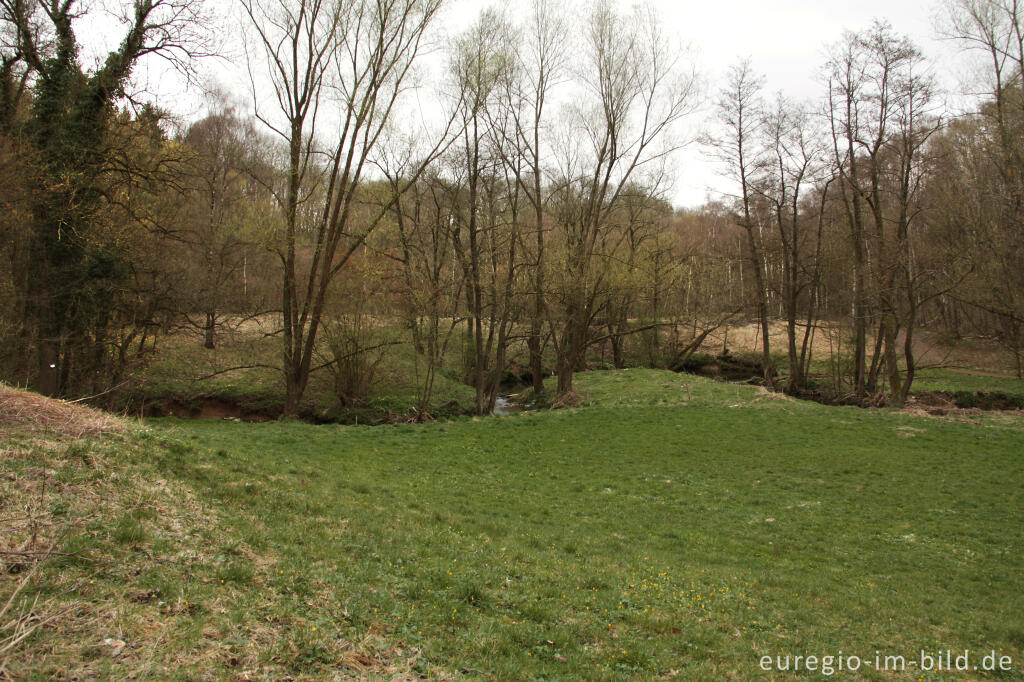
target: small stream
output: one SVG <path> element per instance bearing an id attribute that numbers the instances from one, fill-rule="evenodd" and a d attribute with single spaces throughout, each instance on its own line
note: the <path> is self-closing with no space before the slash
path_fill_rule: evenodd
<path id="1" fill-rule="evenodd" d="M 496 416 L 505 416 L 523 411 L 523 406 L 510 400 L 510 396 L 500 395 L 496 398 L 495 406 L 492 414 Z"/>

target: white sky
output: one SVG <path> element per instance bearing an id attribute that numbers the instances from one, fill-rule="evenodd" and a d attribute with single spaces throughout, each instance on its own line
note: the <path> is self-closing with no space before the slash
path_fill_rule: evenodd
<path id="1" fill-rule="evenodd" d="M 958 56 L 953 45 L 937 38 L 933 20 L 938 8 L 936 0 L 751 0 L 714 0 L 710 2 L 655 0 L 671 27 L 692 45 L 698 65 L 706 76 L 711 90 L 716 88 L 725 69 L 742 57 L 749 57 L 755 70 L 765 75 L 765 93 L 782 91 L 791 98 L 818 103 L 823 91 L 819 76 L 827 45 L 839 41 L 844 30 L 859 30 L 869 26 L 874 19 L 888 20 L 897 32 L 908 35 L 933 62 L 936 73 L 944 82 Z M 724 187 L 714 165 L 705 160 L 699 150 L 689 149 L 681 153 L 677 166 L 677 181 L 671 194 L 676 205 L 694 206 Z M 956 87 L 956 78 L 949 78 L 948 87 Z"/>
<path id="2" fill-rule="evenodd" d="M 742 57 L 749 57 L 755 69 L 766 76 L 765 93 L 783 91 L 791 98 L 817 101 L 823 89 L 817 75 L 825 58 L 825 47 L 839 39 L 844 29 L 860 30 L 877 18 L 888 20 L 898 32 L 906 34 L 933 60 L 935 71 L 944 85 L 955 89 L 960 61 L 954 46 L 937 39 L 933 20 L 939 0 L 718 0 L 651 0 L 665 19 L 667 32 L 690 49 L 711 95 L 721 81 L 722 71 Z M 668 198 L 679 206 L 696 206 L 727 187 L 713 166 L 694 144 L 677 155 L 674 185 L 668 190 Z M 182 88 L 157 67 L 153 71 L 140 73 L 162 106 L 190 118 L 199 114 L 197 95 L 183 95 Z M 244 99 L 248 88 L 248 80 L 240 54 L 208 65 L 207 69 L 217 81 Z M 488 4 L 485 0 L 454 0 L 442 22 L 445 31 L 453 35 L 473 21 L 479 11 Z M 231 16 L 229 0 L 215 0 L 217 9 Z M 517 0 L 504 0 L 512 12 L 524 4 Z M 705 113 L 698 113 L 690 123 L 697 129 Z M 228 33 L 233 21 L 225 19 Z M 626 7 L 630 0 L 621 0 Z"/>

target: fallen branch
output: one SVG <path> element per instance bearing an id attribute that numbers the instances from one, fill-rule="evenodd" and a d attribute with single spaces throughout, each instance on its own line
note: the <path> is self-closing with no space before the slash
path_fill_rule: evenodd
<path id="1" fill-rule="evenodd" d="M 192 380 L 193 383 L 207 380 L 226 373 L 248 369 L 256 369 L 260 368 L 265 369 L 271 369 L 279 372 L 282 371 L 280 367 L 278 367 L 261 363 L 254 363 L 256 364 L 241 365 L 219 370 L 210 374 L 199 377 Z"/>

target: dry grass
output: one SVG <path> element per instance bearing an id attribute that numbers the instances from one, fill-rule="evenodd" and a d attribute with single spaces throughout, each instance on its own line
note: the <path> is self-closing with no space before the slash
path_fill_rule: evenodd
<path id="1" fill-rule="evenodd" d="M 108 675 L 112 667 L 157 672 L 162 657 L 152 655 L 169 636 L 176 604 L 138 598 L 136 589 L 128 589 L 131 579 L 155 563 L 186 567 L 207 562 L 213 550 L 185 531 L 207 528 L 216 517 L 181 486 L 135 470 L 120 458 L 123 452 L 136 449 L 127 424 L 87 409 L 8 389 L 4 394 L 3 422 L 11 436 L 0 450 L 5 473 L 0 483 L 0 604 L 6 604 L 0 626 L 0 680 L 40 674 L 58 679 L 92 679 Z M 112 541 L 119 523 L 137 516 L 141 519 L 139 541 Z M 153 552 L 153 543 L 161 541 L 175 550 Z M 80 435 L 99 437 L 88 442 L 72 438 Z"/>
<path id="2" fill-rule="evenodd" d="M 957 368 L 970 368 L 971 373 L 1002 377 L 1012 376 L 1012 368 L 1007 352 L 992 340 L 977 338 L 968 338 L 958 341 L 951 340 L 940 333 L 919 329 L 914 334 L 914 350 L 918 365 Z M 711 334 L 701 346 L 702 352 L 719 353 L 727 346 L 732 351 L 760 352 L 761 347 L 761 329 L 759 323 L 728 325 Z M 849 325 L 837 320 L 820 322 L 812 338 L 811 349 L 815 358 L 824 359 L 837 349 L 838 336 L 846 337 L 851 331 Z M 788 342 L 786 322 L 774 319 L 769 325 L 769 339 L 774 353 L 785 353 Z M 798 330 L 798 343 L 802 341 L 803 328 Z M 902 336 L 898 345 L 902 346 Z"/>
<path id="3" fill-rule="evenodd" d="M 761 403 L 765 401 L 782 402 L 794 402 L 795 399 L 783 393 L 779 392 L 771 391 L 764 387 L 759 387 L 756 396 L 751 402 L 751 404 Z"/>
<path id="4" fill-rule="evenodd" d="M 0 383 L 0 429 L 10 428 L 47 431 L 62 438 L 79 439 L 104 433 L 123 432 L 125 428 L 124 421 L 100 411 L 80 405 L 63 401 L 50 399 L 30 392 L 19 390 Z"/>
<path id="5" fill-rule="evenodd" d="M 555 410 L 566 408 L 579 406 L 587 402 L 588 398 L 575 391 L 571 391 L 559 395 L 550 406 L 550 409 Z"/>
<path id="6" fill-rule="evenodd" d="M 709 335 L 701 346 L 699 350 L 706 353 L 719 354 L 726 348 L 733 352 L 759 352 L 761 348 L 761 328 L 759 323 L 725 325 Z M 785 350 L 787 342 L 786 323 L 782 321 L 772 321 L 769 328 L 769 336 L 772 348 L 777 351 Z M 820 328 L 814 336 L 812 348 L 815 354 L 822 353 L 827 355 L 829 351 L 828 337 Z"/>

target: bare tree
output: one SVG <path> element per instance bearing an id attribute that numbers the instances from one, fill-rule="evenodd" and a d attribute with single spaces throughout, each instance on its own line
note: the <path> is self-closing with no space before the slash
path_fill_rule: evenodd
<path id="1" fill-rule="evenodd" d="M 657 279 L 663 272 L 664 260 L 671 257 L 657 239 L 672 212 L 671 206 L 637 184 L 622 193 L 617 210 L 609 215 L 609 226 L 602 233 L 595 256 L 599 264 L 594 282 L 592 307 L 600 324 L 593 331 L 592 345 L 602 342 L 611 348 L 612 366 L 620 370 L 626 366 L 626 345 L 631 337 L 642 334 L 652 363 L 662 321 L 657 309 L 660 285 Z M 634 321 L 637 316 L 645 318 L 638 324 Z"/>
<path id="2" fill-rule="evenodd" d="M 402 268 L 403 294 L 407 302 L 407 315 L 417 359 L 423 358 L 425 366 L 421 377 L 419 362 L 417 368 L 419 392 L 416 409 L 417 421 L 423 421 L 428 418 L 437 373 L 441 368 L 455 328 L 463 321 L 459 313 L 459 303 L 466 282 L 456 265 L 450 233 L 455 208 L 451 203 L 452 196 L 446 183 L 435 175 L 428 174 L 401 194 L 393 209 L 397 234 L 397 258 Z M 388 179 L 393 192 L 399 192 L 403 182 L 401 173 L 389 173 Z"/>
<path id="3" fill-rule="evenodd" d="M 548 311 L 557 358 L 558 394 L 566 397 L 572 393 L 572 374 L 585 363 L 593 311 L 592 269 L 596 247 L 624 190 L 646 173 L 648 182 L 657 183 L 659 163 L 680 144 L 672 138 L 674 126 L 696 107 L 697 80 L 693 72 L 685 69 L 677 51 L 670 48 L 655 16 L 642 6 L 627 17 L 619 13 L 610 2 L 600 1 L 593 3 L 584 34 L 583 61 L 580 66 L 581 104 L 575 109 L 574 126 L 561 144 L 559 182 L 556 186 L 559 226 L 564 236 L 565 270 L 560 312 Z"/>
<path id="4" fill-rule="evenodd" d="M 508 70 L 502 93 L 512 126 L 497 128 L 503 139 L 497 148 L 503 152 L 506 169 L 510 171 L 532 210 L 533 224 L 532 242 L 523 246 L 531 247 L 533 302 L 527 342 L 531 380 L 535 393 L 544 391 L 544 349 L 545 289 L 547 285 L 545 247 L 548 229 L 545 224 L 546 195 L 547 191 L 545 140 L 550 109 L 549 100 L 554 90 L 568 75 L 570 41 L 567 19 L 552 0 L 532 0 L 530 18 L 522 32 L 524 38 L 517 44 L 515 67 Z"/>
<path id="5" fill-rule="evenodd" d="M 18 30 L 14 24 L 0 21 L 0 133 L 9 134 L 19 112 L 24 108 L 25 98 L 31 74 L 31 70 L 23 59 L 23 51 L 19 45 Z"/>
<path id="6" fill-rule="evenodd" d="M 768 162 L 762 142 L 762 130 L 765 125 L 764 104 L 761 95 L 763 79 L 754 72 L 749 60 L 742 60 L 727 71 L 726 80 L 715 106 L 718 122 L 723 132 L 710 140 L 714 154 L 726 165 L 730 178 L 736 182 L 740 193 L 736 197 L 738 205 L 739 223 L 746 232 L 748 250 L 755 281 L 755 291 L 761 336 L 763 377 L 769 386 L 773 386 L 775 372 L 771 358 L 768 301 L 767 265 L 762 240 L 763 225 L 754 208 L 754 200 L 759 192 L 758 183 L 762 182 L 763 167 Z"/>
<path id="7" fill-rule="evenodd" d="M 767 112 L 763 128 L 767 155 L 764 182 L 758 189 L 770 205 L 772 217 L 781 246 L 782 305 L 787 328 L 789 371 L 786 390 L 798 394 L 805 391 L 809 360 L 810 339 L 817 312 L 815 292 L 820 270 L 822 213 L 832 179 L 823 176 L 826 148 L 806 109 L 778 94 L 772 109 Z M 802 201 L 805 189 L 821 182 L 821 200 L 806 206 Z M 801 301 L 806 298 L 806 315 L 799 321 Z M 803 325 L 802 339 L 798 333 L 801 321 Z"/>
<path id="8" fill-rule="evenodd" d="M 1024 270 L 1024 250 L 1020 236 L 1024 228 L 1024 67 L 1024 6 L 1017 0 L 945 0 L 940 31 L 980 58 L 983 85 L 977 113 L 965 120 L 964 161 L 974 167 L 962 176 L 972 188 L 967 201 L 947 204 L 963 223 L 961 227 L 974 237 L 970 244 L 975 263 L 971 286 L 960 294 L 962 302 L 980 309 L 997 320 L 995 336 L 1013 355 L 1018 376 L 1024 375 L 1024 298 L 1021 275 Z M 984 201 L 984 205 L 975 205 L 974 199 Z"/>
<path id="9" fill-rule="evenodd" d="M 500 85 L 513 64 L 507 40 L 509 32 L 499 14 L 485 9 L 474 25 L 458 40 L 452 64 L 452 75 L 459 93 L 460 141 L 450 161 L 457 179 L 452 189 L 463 196 L 452 215 L 451 234 L 455 254 L 464 273 L 470 329 L 467 341 L 470 380 L 476 391 L 476 413 L 482 415 L 492 410 L 503 365 L 517 255 L 518 184 L 510 197 L 500 181 L 501 154 L 494 149 L 505 142 L 496 130 L 505 118 L 498 95 Z M 505 201 L 512 213 L 511 220 L 505 224 Z"/>
<path id="10" fill-rule="evenodd" d="M 827 111 L 832 136 L 834 165 L 840 180 L 840 187 L 849 225 L 853 258 L 854 390 L 855 395 L 864 396 L 867 380 L 866 357 L 868 315 L 867 272 L 867 256 L 865 238 L 864 194 L 861 187 L 862 176 L 859 144 L 863 144 L 861 104 L 866 86 L 863 79 L 864 70 L 858 49 L 858 38 L 853 34 L 847 34 L 839 45 L 835 46 L 826 68 L 828 85 Z M 884 134 L 883 130 L 874 136 L 872 150 L 880 149 Z"/>
<path id="11" fill-rule="evenodd" d="M 935 88 L 919 50 L 904 36 L 897 35 L 887 23 L 877 22 L 864 32 L 847 34 L 835 49 L 827 68 L 829 85 L 828 118 L 831 125 L 834 168 L 845 207 L 854 255 L 854 395 L 861 399 L 882 390 L 877 381 L 884 371 L 893 400 L 904 401 L 914 372 L 913 333 L 919 299 L 910 248 L 910 229 L 920 211 L 916 204 L 927 164 L 923 152 L 929 139 L 941 125 L 934 113 Z M 867 331 L 873 325 L 876 332 L 873 351 L 869 353 Z M 902 354 L 908 371 L 904 382 L 898 356 Z M 901 332 L 905 338 L 898 349 Z"/>
<path id="12" fill-rule="evenodd" d="M 255 91 L 259 91 L 255 70 L 263 68 L 273 87 L 273 105 L 265 109 L 257 98 L 258 118 L 288 146 L 286 186 L 276 194 L 284 218 L 280 237 L 274 247 L 282 267 L 283 362 L 286 388 L 285 414 L 296 415 L 308 382 L 331 282 L 391 210 L 391 204 L 379 207 L 369 216 L 357 216 L 360 185 L 403 92 L 410 72 L 423 46 L 427 31 L 438 14 L 444 0 L 241 0 L 256 41 L 249 60 Z M 445 134 L 404 180 L 408 187 L 450 141 Z M 300 247 L 305 257 L 299 262 Z"/>
<path id="13" fill-rule="evenodd" d="M 254 213 L 261 208 L 253 193 L 252 183 L 247 171 L 251 154 L 249 139 L 253 137 L 251 124 L 240 119 L 230 104 L 219 100 L 215 112 L 192 125 L 182 139 L 189 151 L 181 163 L 184 169 L 178 214 L 174 234 L 187 256 L 185 266 L 189 274 L 185 289 L 182 313 L 189 324 L 202 331 L 204 348 L 215 348 L 217 331 L 223 327 L 226 316 L 233 315 L 242 319 L 260 306 L 250 307 L 246 273 L 247 266 L 257 267 L 261 264 L 255 249 L 256 235 Z"/>

